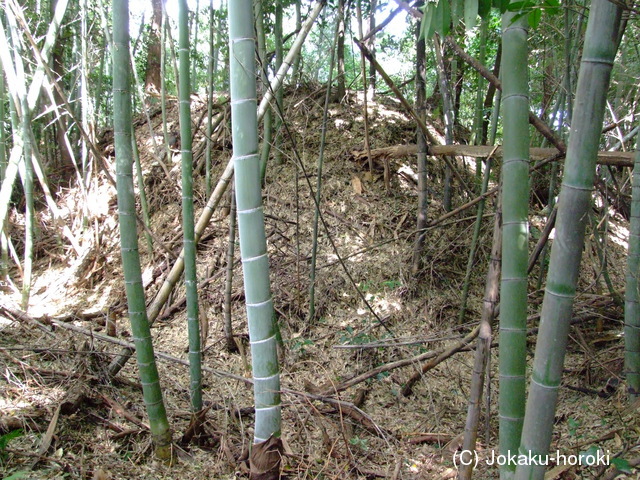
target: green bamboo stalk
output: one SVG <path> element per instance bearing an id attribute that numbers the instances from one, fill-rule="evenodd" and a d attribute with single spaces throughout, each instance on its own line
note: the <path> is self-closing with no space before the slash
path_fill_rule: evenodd
<path id="1" fill-rule="evenodd" d="M 492 331 L 492 322 L 495 316 L 498 302 L 501 258 L 502 235 L 501 224 L 502 216 L 498 201 L 498 208 L 494 217 L 493 240 L 483 300 L 483 307 L 474 359 L 473 372 L 470 388 L 470 396 L 467 414 L 462 448 L 462 452 L 471 452 L 475 450 L 485 373 L 489 366 Z M 472 477 L 473 462 L 465 463 L 459 467 L 457 480 L 468 480 Z"/>
<path id="2" fill-rule="evenodd" d="M 297 37 L 284 59 L 282 65 L 273 78 L 269 87 L 265 92 L 258 109 L 258 117 L 262 118 L 270 102 L 277 91 L 282 85 L 287 72 L 300 52 L 303 44 L 315 21 L 326 4 L 326 0 L 318 0 L 313 9 L 303 24 Z"/>
<path id="3" fill-rule="evenodd" d="M 592 0 L 577 85 L 575 103 L 560 195 L 555 239 L 552 248 L 539 329 L 520 448 L 520 452 L 545 458 L 548 452 L 553 430 L 558 391 L 561 381 L 573 304 L 584 242 L 585 223 L 590 206 L 595 173 L 596 158 L 599 147 L 606 98 L 611 72 L 617 49 L 617 39 L 621 16 L 621 7 L 606 0 Z M 529 465 L 518 465 L 516 479 L 543 479 L 545 465 Z"/>
<path id="4" fill-rule="evenodd" d="M 209 42 L 209 57 L 207 73 L 207 112 L 206 135 L 205 164 L 205 187 L 206 197 L 210 198 L 212 182 L 211 175 L 212 153 L 212 141 L 211 137 L 213 132 L 212 125 L 213 97 L 213 91 L 215 87 L 214 76 L 214 57 L 217 53 L 214 48 L 214 32 L 216 23 L 214 18 L 215 12 L 213 6 L 213 0 L 211 0 L 210 11 Z"/>
<path id="5" fill-rule="evenodd" d="M 27 92 L 27 96 L 29 111 L 32 113 L 36 106 L 45 77 L 44 64 L 49 61 L 53 47 L 68 5 L 68 0 L 57 0 L 54 15 L 45 37 L 45 42 L 40 52 L 43 63 L 39 64 L 33 76 Z M 0 223 L 5 222 L 15 181 L 18 171 L 18 166 L 22 157 L 22 145 L 19 141 L 13 145 L 0 190 Z M 2 22 L 0 22 L 0 56 L 9 89 L 10 97 L 16 104 L 20 102 L 16 89 L 19 84 Z"/>
<path id="6" fill-rule="evenodd" d="M 368 102 L 367 95 L 367 79 L 366 58 L 360 51 L 361 67 L 361 73 L 363 90 L 363 107 L 364 129 L 364 144 L 368 159 L 369 171 L 373 175 L 373 160 L 371 156 L 371 146 L 369 130 Z M 364 38 L 362 15 L 362 8 L 361 6 L 362 0 L 357 0 L 356 7 L 356 13 L 358 25 L 358 34 L 360 39 Z M 422 49 L 422 54 L 416 51 L 416 56 L 417 70 L 419 71 L 418 65 L 421 61 L 423 65 L 425 59 L 424 50 L 425 48 L 423 44 Z M 422 88 L 424 91 L 424 70 L 421 79 L 417 77 L 416 84 L 416 90 L 420 92 L 420 82 L 423 83 Z M 416 96 L 417 110 L 419 110 L 419 105 L 418 98 Z M 420 163 L 417 170 L 420 177 Z M 426 91 L 422 95 L 424 101 Z M 416 35 L 419 37 L 419 31 Z M 426 152 L 426 143 L 424 152 Z M 421 42 L 418 38 L 417 42 Z M 425 111 L 421 111 L 423 115 Z M 418 162 L 421 162 L 419 157 Z M 419 186 L 419 191 L 421 191 Z"/>
<path id="7" fill-rule="evenodd" d="M 284 48 L 283 41 L 283 7 L 282 0 L 276 0 L 274 32 L 275 48 L 275 71 L 279 70 L 283 62 L 283 52 Z M 273 137 L 274 149 L 274 164 L 278 165 L 282 164 L 281 136 L 282 120 L 279 114 L 275 116 Z M 278 106 L 278 111 L 283 111 L 283 95 L 284 91 L 281 87 L 276 93 L 276 102 Z"/>
<path id="8" fill-rule="evenodd" d="M 171 459 L 171 434 L 162 396 L 146 310 L 144 290 L 142 283 L 135 213 L 135 204 L 133 184 L 131 141 L 131 104 L 129 46 L 129 11 L 128 0 L 113 0 L 113 85 L 114 137 L 116 161 L 117 194 L 121 241 L 121 253 L 130 322 L 135 343 L 140 377 L 143 388 L 143 396 L 149 418 L 149 422 L 156 455 L 159 459 L 167 460 Z"/>
<path id="9" fill-rule="evenodd" d="M 168 20 L 168 16 L 165 7 L 164 11 L 164 15 L 167 16 L 167 21 L 165 24 L 165 29 L 168 41 L 169 47 L 169 55 L 174 74 L 174 77 L 177 91 L 179 92 L 180 86 L 179 87 L 180 77 L 178 63 L 176 56 L 175 49 L 175 44 L 172 33 L 171 25 Z M 164 0 L 163 2 L 163 9 L 164 7 Z"/>
<path id="10" fill-rule="evenodd" d="M 610 296 L 616 305 L 624 308 L 624 301 L 616 290 L 609 274 L 607 253 L 606 250 L 606 243 L 608 236 L 608 214 L 606 213 L 603 221 L 604 227 L 602 234 L 600 233 L 598 220 L 593 212 L 589 212 L 589 216 L 592 223 L 593 229 L 594 244 L 597 256 L 600 263 L 600 272 L 598 276 L 602 276 Z M 609 207 L 606 199 L 603 200 L 604 206 L 603 210 L 607 212 Z"/>
<path id="11" fill-rule="evenodd" d="M 199 15 L 200 5 L 200 0 L 196 0 L 196 8 L 194 13 L 193 22 L 190 27 L 188 31 L 194 31 L 194 40 L 193 44 L 194 52 L 197 52 L 198 48 Z M 197 82 L 196 59 L 196 54 L 190 56 L 191 68 L 190 81 L 191 81 L 190 85 L 191 91 L 197 91 L 198 87 Z"/>
<path id="12" fill-rule="evenodd" d="M 138 185 L 143 221 L 147 228 L 144 233 L 147 246 L 150 255 L 153 255 L 153 240 L 149 231 L 151 226 L 148 203 L 144 183 L 144 179 L 140 161 L 139 152 L 135 135 L 135 129 L 132 123 L 131 128 L 132 153 L 136 172 L 136 180 Z"/>
<path id="13" fill-rule="evenodd" d="M 85 131 L 90 131 L 89 122 L 95 122 L 94 108 L 89 90 L 89 69 L 88 62 L 89 54 L 87 41 L 88 37 L 88 23 L 87 18 L 89 9 L 87 0 L 81 0 L 80 5 L 79 14 L 81 19 L 80 32 L 80 42 L 81 46 L 80 53 L 80 60 L 81 70 L 80 74 L 81 94 L 81 118 L 83 127 Z M 89 151 L 86 138 L 82 138 L 81 164 L 82 166 L 82 178 L 85 185 L 88 184 L 90 174 L 89 165 Z"/>
<path id="14" fill-rule="evenodd" d="M 412 262 L 412 274 L 417 277 L 422 265 L 422 255 L 424 248 L 428 218 L 428 211 L 429 199 L 428 195 L 427 158 L 428 147 L 426 138 L 421 129 L 416 129 L 417 144 L 418 206 L 416 233 Z M 420 33 L 418 28 L 416 34 L 416 113 L 424 122 L 426 115 L 427 106 L 426 101 L 426 47 L 425 38 L 420 38 Z M 363 80 L 365 79 L 364 68 L 364 55 L 362 55 L 363 63 Z M 366 107 L 366 85 L 364 91 L 365 105 Z M 367 153 L 371 163 L 371 153 Z"/>
<path id="15" fill-rule="evenodd" d="M 216 17 L 215 25 L 216 29 L 216 38 L 214 43 L 212 52 L 213 60 L 213 74 L 211 78 L 212 84 L 214 88 L 218 85 L 216 80 L 219 78 L 218 66 L 219 60 L 219 52 L 222 41 L 222 33 L 224 29 L 223 19 L 224 15 L 224 2 L 221 2 L 219 14 Z"/>
<path id="16" fill-rule="evenodd" d="M 255 22 L 257 37 L 257 50 L 259 61 L 260 70 L 261 88 L 263 95 L 265 94 L 269 84 L 268 75 L 268 66 L 264 25 L 264 18 L 262 4 L 262 0 L 254 0 L 255 18 Z M 260 164 L 261 182 L 265 181 L 266 170 L 271 149 L 271 144 L 273 133 L 273 111 L 271 107 L 267 105 L 263 118 L 263 135 Z"/>
<path id="17" fill-rule="evenodd" d="M 452 94 L 453 94 L 446 71 L 442 54 L 443 52 L 443 47 L 437 35 L 434 38 L 434 48 L 436 59 L 437 72 L 441 95 L 445 127 L 445 144 L 449 145 L 453 143 L 454 111 Z M 443 204 L 446 212 L 451 211 L 452 205 L 452 191 L 451 181 L 452 175 L 451 168 L 448 163 L 445 167 L 444 193 Z"/>
<path id="18" fill-rule="evenodd" d="M 287 54 L 280 69 L 272 81 L 258 108 L 258 122 L 262 119 L 266 106 L 272 98 L 272 93 L 280 87 L 289 68 L 300 51 L 305 40 L 315 20 L 324 7 L 324 1 L 320 0 L 317 4 L 303 25 L 293 45 Z M 234 168 L 233 158 L 228 162 L 195 226 L 195 243 L 199 241 L 233 176 Z M 183 272 L 184 266 L 184 251 L 182 251 L 148 308 L 148 317 L 151 324 L 156 320 L 162 308 L 167 301 L 173 289 L 178 282 Z M 108 367 L 109 375 L 114 376 L 123 368 L 133 353 L 130 348 L 124 348 Z M 14 154 L 12 150 L 12 156 L 8 165 L 18 162 L 17 158 L 13 159 Z M 4 190 L 4 183 L 0 195 L 1 201 Z M 0 201 L 0 209 L 3 203 Z"/>
<path id="19" fill-rule="evenodd" d="M 257 107 L 254 54 L 255 46 L 251 0 L 236 0 L 229 3 L 230 78 L 233 152 L 240 247 L 245 286 L 245 295 L 252 359 L 252 370 L 254 381 L 255 422 L 254 443 L 250 456 L 250 463 L 253 471 L 257 453 L 274 438 L 279 441 L 281 429 L 280 382 L 277 350 L 277 329 L 274 319 L 273 302 L 270 289 L 269 270 L 261 192 L 258 148 Z M 277 454 L 273 464 L 265 466 L 264 470 L 279 474 L 280 458 Z"/>
<path id="20" fill-rule="evenodd" d="M 188 20 L 189 12 L 186 0 L 179 0 L 179 73 L 180 77 L 179 102 L 182 172 L 182 202 L 183 242 L 185 270 L 185 283 L 187 303 L 187 317 L 189 344 L 190 386 L 191 405 L 193 413 L 198 412 L 203 408 L 202 395 L 201 343 L 198 304 L 194 215 L 193 194 L 193 175 L 192 171 L 193 161 L 190 98 L 191 89 L 190 72 L 190 53 Z"/>
<path id="21" fill-rule="evenodd" d="M 337 18 L 333 43 L 331 48 L 330 63 L 323 112 L 323 118 L 321 130 L 320 145 L 317 165 L 316 192 L 312 240 L 311 262 L 310 269 L 310 285 L 308 325 L 315 319 L 315 294 L 316 270 L 318 243 L 318 229 L 319 225 L 322 184 L 322 174 L 324 158 L 324 150 L 326 142 L 326 135 L 329 104 L 330 100 L 336 49 L 339 33 L 340 20 Z"/>
<path id="22" fill-rule="evenodd" d="M 225 288 L 224 311 L 224 332 L 227 351 L 231 352 L 235 352 L 238 348 L 233 337 L 232 318 L 231 310 L 234 263 L 236 228 L 236 204 L 235 193 L 232 186 L 231 194 L 229 220 L 229 230 L 227 256 Z"/>
<path id="23" fill-rule="evenodd" d="M 372 63 L 370 63 L 367 95 L 369 96 L 369 100 L 373 101 L 376 94 L 376 69 Z M 376 25 L 375 14 L 377 7 L 377 0 L 370 0 L 369 25 L 369 32 L 374 32 Z M 372 57 L 375 58 L 376 52 L 375 44 L 376 36 L 372 34 L 369 38 L 366 46 L 371 53 Z"/>
<path id="24" fill-rule="evenodd" d="M 296 58 L 293 64 L 292 73 L 291 77 L 294 85 L 297 85 L 299 80 L 300 60 L 300 56 L 296 56 Z M 301 21 L 301 0 L 295 0 L 295 21 L 296 31 L 300 31 L 302 22 Z"/>
<path id="25" fill-rule="evenodd" d="M 502 198 L 503 224 L 499 363 L 499 453 L 505 455 L 516 452 L 520 441 L 525 404 L 527 293 L 529 175 L 529 131 L 528 120 L 529 104 L 527 24 L 526 16 L 514 21 L 516 13 L 506 12 L 502 18 L 502 45 L 503 49 L 502 92 L 503 126 L 503 194 Z M 511 478 L 517 465 L 508 463 L 500 468 L 501 478 Z"/>
<path id="26" fill-rule="evenodd" d="M 482 136 L 484 112 L 484 99 L 483 93 L 485 81 L 481 74 L 477 71 L 476 75 L 477 87 L 476 93 L 474 119 L 474 145 L 482 145 Z M 484 66 L 486 59 L 486 48 L 488 33 L 488 18 L 482 18 L 480 28 L 480 41 L 478 62 Z M 481 158 L 476 158 L 476 183 L 481 189 L 481 168 L 482 162 Z M 476 15 L 477 13 L 477 3 L 476 5 Z M 464 2 L 466 6 L 468 2 Z M 466 29 L 469 29 L 468 24 Z"/>
<path id="27" fill-rule="evenodd" d="M 2 66 L 2 60 L 0 60 L 0 185 L 4 179 L 7 166 L 7 141 L 5 127 L 5 103 L 7 96 L 6 94 L 5 79 Z M 1 223 L 0 234 L 0 280 L 6 281 L 8 277 L 8 267 L 9 263 L 8 254 L 7 223 L 6 219 Z"/>
<path id="28" fill-rule="evenodd" d="M 471 246 L 470 248 L 463 287 L 460 310 L 459 312 L 458 323 L 463 324 L 466 312 L 469 288 L 473 267 L 475 260 L 482 222 L 486 199 L 483 197 L 487 190 L 490 177 L 492 159 L 489 157 L 486 162 L 484 177 L 481 187 L 480 195 L 482 198 L 478 204 L 476 220 L 474 225 L 474 229 Z"/>
<path id="29" fill-rule="evenodd" d="M 22 178 L 25 203 L 25 235 L 23 265 L 23 277 L 21 306 L 24 311 L 28 310 L 31 287 L 33 264 L 34 212 L 33 183 L 32 148 L 31 137 L 31 121 L 32 115 L 28 104 L 27 91 L 27 80 L 25 74 L 23 62 L 23 52 L 15 14 L 12 8 L 7 8 L 6 13 L 7 22 L 13 43 L 14 63 L 17 83 L 16 88 L 17 96 L 22 113 L 19 128 L 16 121 L 14 133 L 16 137 L 20 137 L 19 141 L 22 145 L 23 169 L 20 173 Z"/>
<path id="30" fill-rule="evenodd" d="M 625 299 L 625 362 L 624 366 L 630 401 L 634 400 L 640 396 L 640 300 L 638 279 L 640 272 L 640 136 L 639 134 L 636 149 L 632 180 L 632 197 L 627 260 Z"/>
<path id="31" fill-rule="evenodd" d="M 336 54 L 337 58 L 337 71 L 336 78 L 337 82 L 336 93 L 336 98 L 338 102 L 343 102 L 346 93 L 345 76 L 344 43 L 345 31 L 345 0 L 338 0 L 337 5 L 337 13 L 336 20 L 338 24 L 338 31 L 337 50 Z"/>
<path id="32" fill-rule="evenodd" d="M 26 96 L 22 100 L 23 115 L 22 120 L 23 153 L 25 169 L 23 184 L 25 200 L 25 234 L 24 253 L 23 276 L 22 294 L 21 305 L 24 312 L 28 310 L 31 288 L 33 265 L 34 221 L 33 169 L 32 160 L 32 146 L 30 133 L 31 125 L 31 117 L 28 112 L 29 111 Z"/>

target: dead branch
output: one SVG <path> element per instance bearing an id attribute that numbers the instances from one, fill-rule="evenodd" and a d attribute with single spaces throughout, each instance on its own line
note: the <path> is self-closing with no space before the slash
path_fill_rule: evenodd
<path id="1" fill-rule="evenodd" d="M 430 154 L 436 156 L 464 156 L 477 158 L 488 157 L 494 147 L 481 145 L 480 146 L 459 144 L 461 145 L 433 145 L 430 149 Z M 372 160 L 379 160 L 383 158 L 392 159 L 415 155 L 417 154 L 417 146 L 414 144 L 407 144 L 375 149 L 371 150 Z M 634 152 L 626 152 L 600 151 L 598 154 L 597 163 L 601 165 L 624 167 L 633 167 L 633 162 Z M 554 155 L 564 153 L 555 148 L 530 148 L 530 159 L 537 161 L 543 160 Z M 368 160 L 368 156 L 366 151 L 352 151 L 353 159 L 359 162 L 364 162 Z M 502 147 L 498 147 L 495 153 L 496 157 L 502 157 Z"/>

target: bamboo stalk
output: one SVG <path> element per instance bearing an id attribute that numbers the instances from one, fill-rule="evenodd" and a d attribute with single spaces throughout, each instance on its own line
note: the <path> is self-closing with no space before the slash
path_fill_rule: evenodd
<path id="1" fill-rule="evenodd" d="M 617 48 L 618 31 L 621 20 L 621 7 L 606 0 L 592 0 L 577 86 L 576 98 L 560 196 L 555 240 L 552 246 L 550 263 L 541 314 L 540 328 L 538 336 L 519 452 L 545 459 L 550 445 L 553 430 L 558 391 L 561 381 L 574 299 L 584 243 L 585 224 L 591 203 L 591 192 L 594 184 L 596 156 L 600 140 L 607 91 Z M 515 478 L 519 480 L 544 478 L 545 465 L 518 465 Z"/>

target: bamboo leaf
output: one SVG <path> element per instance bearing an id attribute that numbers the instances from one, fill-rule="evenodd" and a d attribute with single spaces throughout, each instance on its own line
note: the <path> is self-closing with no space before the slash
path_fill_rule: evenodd
<path id="1" fill-rule="evenodd" d="M 545 9 L 548 13 L 552 15 L 556 15 L 560 13 L 560 4 L 559 0 L 543 0 L 543 5 Z"/>
<path id="2" fill-rule="evenodd" d="M 530 11 L 527 18 L 529 26 L 533 29 L 537 28 L 537 27 L 540 23 L 542 15 L 542 9 L 538 8 L 534 8 L 534 9 Z"/>
<path id="3" fill-rule="evenodd" d="M 442 36 L 447 36 L 450 30 L 451 14 L 451 8 L 448 0 L 440 0 L 434 14 L 435 32 Z"/>
<path id="4" fill-rule="evenodd" d="M 507 10 L 511 12 L 519 12 L 532 9 L 536 5 L 534 1 L 528 0 L 523 0 L 525 1 L 520 1 L 508 3 Z"/>
<path id="5" fill-rule="evenodd" d="M 465 27 L 467 31 L 468 31 L 475 27 L 479 8 L 479 0 L 465 0 L 464 9 L 464 17 Z"/>
<path id="6" fill-rule="evenodd" d="M 433 28 L 432 21 L 435 8 L 435 4 L 431 3 L 427 3 L 424 7 L 422 20 L 421 24 L 420 35 L 420 39 L 424 38 L 428 40 L 432 38 L 433 32 Z"/>
<path id="7" fill-rule="evenodd" d="M 492 3 L 494 7 L 499 9 L 502 14 L 506 12 L 510 4 L 510 0 L 492 0 Z"/>

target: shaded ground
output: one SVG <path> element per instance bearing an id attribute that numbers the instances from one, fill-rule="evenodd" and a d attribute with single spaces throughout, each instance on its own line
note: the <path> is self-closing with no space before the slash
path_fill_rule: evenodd
<path id="1" fill-rule="evenodd" d="M 307 180 L 315 187 L 322 115 L 322 91 L 307 87 L 287 96 L 286 115 L 305 171 L 297 170 L 291 142 L 284 133 L 282 165 L 270 164 L 264 196 L 273 293 L 282 337 L 282 383 L 290 392 L 284 395 L 283 434 L 287 450 L 284 469 L 291 478 L 451 478 L 456 474 L 452 459 L 460 444 L 465 421 L 473 353 L 460 352 L 424 375 L 408 398 L 400 394 L 403 383 L 421 367 L 419 362 L 381 373 L 336 394 L 330 392 L 346 379 L 398 360 L 441 349 L 461 339 L 479 319 L 491 237 L 493 200 L 489 200 L 471 285 L 467 325 L 456 324 L 475 212 L 470 209 L 428 231 L 423 270 L 416 280 L 410 272 L 418 194 L 407 169 L 415 170 L 413 158 L 392 161 L 392 171 L 403 168 L 404 175 L 392 175 L 391 192 L 385 192 L 380 168 L 369 174 L 368 167 L 353 161 L 351 151 L 364 149 L 362 106 L 354 95 L 343 105 L 331 104 L 323 172 L 322 215 L 329 229 L 320 228 L 317 289 L 317 319 L 307 320 L 313 202 Z M 0 434 L 23 429 L 17 438 L 0 437 L 0 466 L 5 478 L 17 471 L 29 472 L 23 478 L 161 479 L 245 478 L 246 469 L 240 460 L 252 436 L 252 392 L 243 382 L 213 375 L 205 376 L 206 434 L 190 444 L 176 446 L 177 464 L 170 468 L 153 461 L 135 362 L 130 362 L 114 382 L 107 381 L 103 371 L 120 347 L 48 324 L 50 317 L 103 334 L 108 320 L 116 321 L 118 339 L 130 340 L 120 266 L 115 191 L 101 173 L 85 195 L 73 188 L 59 192 L 59 204 L 65 207 L 65 221 L 77 237 L 82 248 L 77 253 L 59 243 L 59 230 L 45 212 L 41 212 L 34 293 L 28 319 L 1 309 L 0 351 L 4 380 L 0 385 Z M 607 292 L 595 237 L 590 227 L 566 368 L 552 448 L 572 455 L 594 446 L 629 459 L 638 455 L 638 412 L 627 408 L 624 387 L 604 389 L 610 379 L 619 377 L 623 363 L 622 312 Z M 228 209 L 220 208 L 201 241 L 198 260 L 200 287 L 201 315 L 208 330 L 204 364 L 214 370 L 250 377 L 248 352 L 227 353 L 222 331 Z M 179 153 L 164 159 L 169 177 L 159 163 L 144 118 L 136 129 L 155 236 L 176 256 L 180 248 Z M 189 425 L 188 372 L 183 365 L 160 359 L 159 366 L 167 407 L 177 444 Z M 383 99 L 370 107 L 372 148 L 413 142 L 414 128 L 393 100 Z M 186 325 L 179 287 L 169 303 L 176 306 L 153 327 L 156 350 L 186 360 Z M 605 250 L 612 284 L 622 290 L 627 223 L 611 215 Z M 140 243 L 148 300 L 153 298 L 173 260 L 157 243 L 150 255 L 142 236 Z M 487 396 L 491 417 L 480 428 L 480 456 L 487 459 L 497 442 L 497 353 L 494 347 Z M 235 267 L 232 308 L 235 333 L 246 348 L 247 336 L 240 264 Z M 442 166 L 430 160 L 431 219 L 442 216 Z M 230 157 L 228 131 L 222 129 L 214 148 L 214 178 L 219 176 Z M 194 100 L 195 165 L 201 165 L 204 148 L 201 119 L 207 107 Z M 530 278 L 530 328 L 536 327 L 542 292 L 536 289 L 538 266 Z M 552 478 L 591 478 L 597 470 L 573 467 L 556 471 Z M 497 478 L 497 469 L 480 462 L 475 478 Z M 203 173 L 196 179 L 198 214 L 205 202 Z M 545 218 L 533 215 L 531 249 Z M 19 297 L 7 290 L 2 306 L 14 310 Z M 304 392 L 345 400 L 343 409 Z M 177 130 L 177 105 L 170 105 L 170 129 Z M 162 142 L 159 114 L 152 118 L 157 142 Z M 383 328 L 357 292 L 356 287 L 391 333 Z M 20 215 L 14 212 L 11 225 L 20 231 Z M 474 174 L 460 162 L 470 185 Z M 457 205 L 470 200 L 454 194 Z M 86 205 L 86 222 L 81 217 L 80 205 Z M 529 354 L 533 355 L 535 336 L 531 335 Z M 365 416 L 350 407 L 357 404 Z"/>

